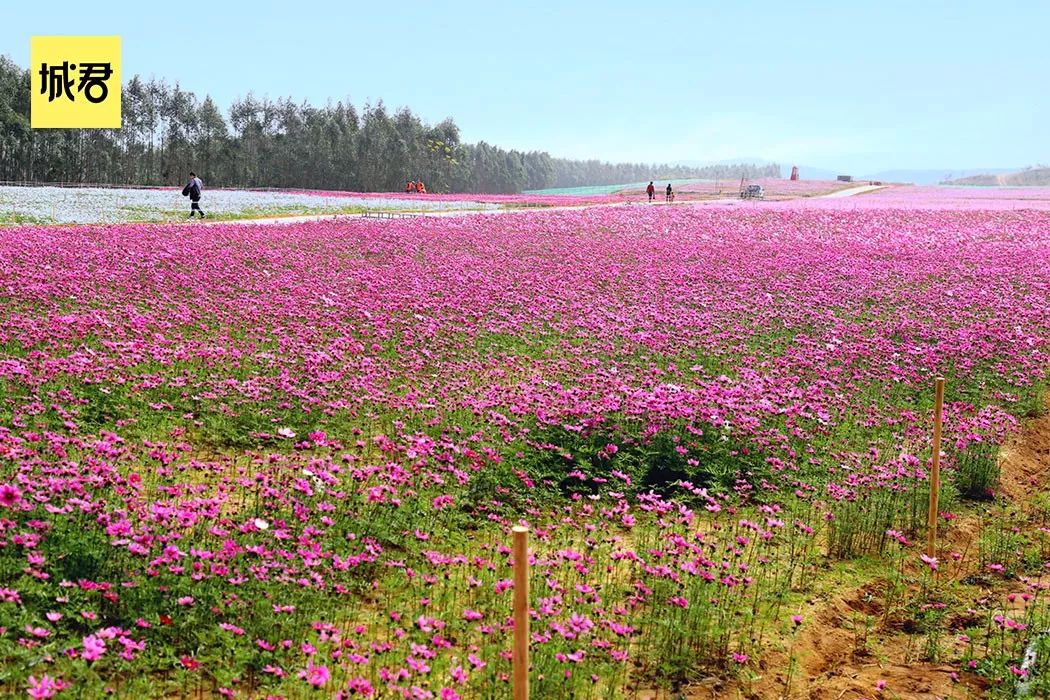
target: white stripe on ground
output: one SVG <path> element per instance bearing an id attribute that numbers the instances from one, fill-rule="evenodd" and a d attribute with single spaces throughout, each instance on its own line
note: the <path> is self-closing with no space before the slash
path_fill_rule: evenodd
<path id="1" fill-rule="evenodd" d="M 824 195 L 819 196 L 822 198 L 839 198 L 852 196 L 881 189 L 885 186 L 882 185 L 864 185 L 840 190 Z"/>

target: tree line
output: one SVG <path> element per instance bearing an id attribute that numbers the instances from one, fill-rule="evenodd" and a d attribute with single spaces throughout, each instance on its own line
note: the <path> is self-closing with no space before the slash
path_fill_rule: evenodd
<path id="1" fill-rule="evenodd" d="M 482 142 L 472 144 L 461 142 L 459 128 L 450 118 L 430 125 L 406 107 L 391 112 L 381 101 L 358 108 L 348 101 L 330 102 L 323 106 L 248 95 L 235 101 L 225 115 L 208 95 L 201 99 L 176 84 L 135 76 L 123 86 L 121 129 L 30 129 L 30 72 L 0 55 L 0 180 L 17 181 L 102 183 L 130 185 L 169 185 L 180 183 L 191 169 L 201 174 L 211 186 L 295 188 L 358 191 L 400 191 L 408 178 L 424 180 L 431 192 L 517 193 L 523 190 L 626 183 L 652 179 L 779 177 L 779 166 L 732 165 L 697 168 L 679 166 L 613 163 L 552 158 L 547 152 L 508 150 Z"/>

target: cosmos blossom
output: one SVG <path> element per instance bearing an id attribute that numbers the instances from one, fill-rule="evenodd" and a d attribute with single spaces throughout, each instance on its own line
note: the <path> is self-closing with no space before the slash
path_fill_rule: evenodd
<path id="1" fill-rule="evenodd" d="M 1037 202 L 1021 210 L 1017 193 L 979 204 L 905 188 L 844 200 L 651 208 L 626 206 L 409 220 L 323 222 L 287 225 L 28 227 L 0 230 L 0 392 L 0 515 L 0 561 L 11 576 L 0 592 L 14 684 L 41 698 L 106 677 L 187 678 L 203 691 L 237 695 L 250 675 L 259 696 L 428 697 L 502 694 L 509 680 L 514 583 L 510 528 L 528 524 L 534 681 L 541 697 L 585 697 L 656 673 L 685 649 L 698 665 L 743 674 L 762 663 L 768 620 L 796 639 L 816 626 L 784 612 L 782 592 L 806 585 L 829 557 L 863 555 L 914 564 L 930 460 L 930 379 L 943 372 L 949 383 L 942 468 L 946 481 L 1008 439 L 1047 373 L 1050 332 L 1050 214 Z M 971 614 L 1020 647 L 1035 625 L 1023 614 L 993 602 Z M 1004 556 L 980 568 L 1022 585 Z M 1010 608 L 1042 605 L 1017 596 Z"/>
<path id="2" fill-rule="evenodd" d="M 11 484 L 0 485 L 0 506 L 9 508 L 18 504 L 22 497 L 22 492 L 18 487 Z"/>

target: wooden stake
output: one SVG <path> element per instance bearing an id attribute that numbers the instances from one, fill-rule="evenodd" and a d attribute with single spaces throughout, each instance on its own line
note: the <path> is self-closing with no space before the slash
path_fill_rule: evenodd
<path id="1" fill-rule="evenodd" d="M 514 586 L 513 607 L 514 629 L 513 668 L 513 700 L 528 700 L 529 694 L 528 682 L 529 674 L 529 612 L 528 608 L 529 594 L 528 527 L 516 526 L 512 529 L 513 535 L 513 562 Z"/>
<path id="2" fill-rule="evenodd" d="M 943 377 L 937 377 L 935 387 L 934 430 L 933 443 L 933 458 L 930 482 L 928 525 L 927 557 L 935 557 L 936 548 L 939 486 L 939 472 L 943 405 L 944 383 Z"/>

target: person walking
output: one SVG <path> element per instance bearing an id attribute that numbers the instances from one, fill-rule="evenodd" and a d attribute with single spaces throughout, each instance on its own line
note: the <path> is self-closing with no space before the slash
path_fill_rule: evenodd
<path id="1" fill-rule="evenodd" d="M 646 189 L 648 197 L 648 201 L 651 202 L 655 199 L 655 189 L 654 185 L 651 180 Z"/>
<path id="2" fill-rule="evenodd" d="M 191 201 L 191 210 L 188 218 L 192 219 L 194 216 L 194 212 L 198 212 L 201 219 L 205 218 L 205 214 L 199 204 L 203 187 L 202 181 L 198 178 L 194 172 L 190 172 L 190 178 L 182 192 L 183 196 L 188 196 Z"/>
<path id="3" fill-rule="evenodd" d="M 672 202 L 674 198 L 672 186 L 669 182 L 666 188 L 665 202 Z"/>

